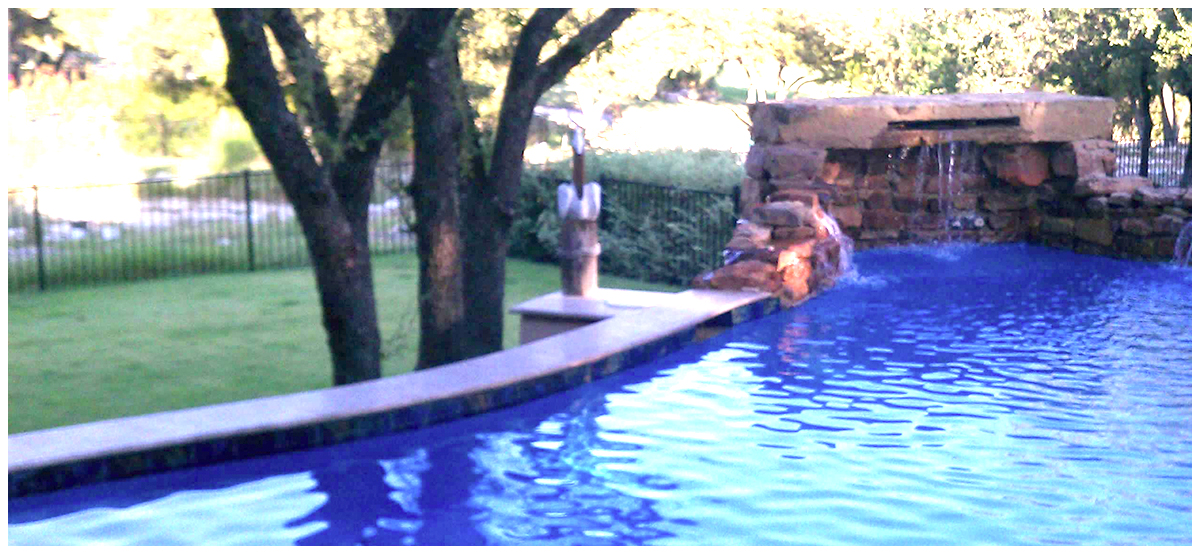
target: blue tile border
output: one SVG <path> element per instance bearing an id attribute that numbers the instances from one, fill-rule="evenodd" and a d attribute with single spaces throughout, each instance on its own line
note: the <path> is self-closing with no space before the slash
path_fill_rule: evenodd
<path id="1" fill-rule="evenodd" d="M 565 367 L 556 372 L 494 389 L 341 419 L 293 426 L 285 428 L 110 455 L 10 472 L 9 477 L 9 497 L 14 498 L 160 472 L 207 465 L 291 451 L 332 445 L 414 429 L 510 406 L 577 387 L 659 358 L 702 339 L 697 330 L 702 327 L 727 327 L 760 318 L 781 310 L 778 298 L 769 297 L 739 307 L 677 332 L 588 363 Z"/>

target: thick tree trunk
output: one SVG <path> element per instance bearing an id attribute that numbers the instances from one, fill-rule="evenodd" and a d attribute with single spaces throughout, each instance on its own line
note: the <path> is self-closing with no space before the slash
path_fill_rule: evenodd
<path id="1" fill-rule="evenodd" d="M 414 77 L 410 98 L 413 116 L 414 170 L 411 191 L 417 216 L 417 239 L 419 263 L 419 289 L 420 335 L 417 370 L 465 359 L 465 347 L 471 342 L 464 334 L 464 309 L 459 194 L 459 145 L 462 139 L 462 120 L 455 78 L 458 74 L 457 53 L 453 42 L 448 40 L 441 51 L 420 67 Z"/>
<path id="2" fill-rule="evenodd" d="M 503 340 L 504 288 L 509 231 L 515 212 L 524 160 L 523 155 L 533 109 L 538 97 L 530 91 L 506 90 L 490 172 L 485 179 L 475 182 L 465 219 L 471 224 L 464 227 L 465 244 L 469 245 L 470 255 L 464 259 L 464 287 L 471 299 L 464 316 L 471 322 L 468 354 L 475 356 L 502 349 Z"/>
<path id="3" fill-rule="evenodd" d="M 380 378 L 380 350 L 381 340 L 378 327 L 369 246 L 365 240 L 360 241 L 354 228 L 365 227 L 365 216 L 361 225 L 353 225 L 333 209 L 309 210 L 308 217 L 299 216 L 313 264 L 322 311 L 322 316 L 333 363 L 333 385 L 340 385 Z"/>

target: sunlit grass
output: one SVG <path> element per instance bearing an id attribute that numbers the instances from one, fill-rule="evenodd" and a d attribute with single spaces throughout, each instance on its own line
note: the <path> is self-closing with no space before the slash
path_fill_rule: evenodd
<path id="1" fill-rule="evenodd" d="M 331 385 L 330 362 L 311 269 L 301 269 L 195 276 L 40 293 L 9 295 L 9 433 L 118 417 L 322 388 Z M 384 341 L 384 375 L 408 373 L 415 363 L 418 325 L 416 303 L 417 260 L 414 254 L 379 256 L 374 261 L 379 320 Z M 506 307 L 560 288 L 558 266 L 509 260 L 506 284 Z M 600 286 L 673 291 L 670 287 L 601 276 Z M 519 319 L 507 313 L 505 321 L 505 347 L 517 345 Z"/>

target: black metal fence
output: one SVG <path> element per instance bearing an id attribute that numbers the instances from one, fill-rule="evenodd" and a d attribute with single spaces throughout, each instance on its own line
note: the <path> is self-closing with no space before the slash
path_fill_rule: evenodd
<path id="1" fill-rule="evenodd" d="M 599 225 L 601 245 L 600 271 L 606 274 L 654 282 L 685 284 L 694 276 L 721 265 L 723 248 L 732 236 L 737 211 L 738 189 L 732 185 L 726 190 L 703 190 L 618 179 L 602 175 L 597 180 L 603 190 Z M 549 173 L 532 175 L 533 189 L 524 195 L 514 231 L 526 235 L 513 237 L 510 253 L 515 256 L 539 260 L 551 260 L 556 247 L 558 232 L 555 192 L 558 184 L 569 181 L 565 176 Z"/>
<path id="2" fill-rule="evenodd" d="M 1160 142 L 1151 144 L 1149 159 L 1148 176 L 1157 187 L 1190 187 L 1190 183 L 1182 180 L 1184 167 L 1187 162 L 1188 142 Z M 1116 176 L 1122 176 L 1139 175 L 1141 155 L 1140 142 L 1119 142 L 1116 149 L 1117 157 Z"/>
<path id="3" fill-rule="evenodd" d="M 59 188 L 35 187 L 8 191 L 8 283 L 10 292 L 203 273 L 245 271 L 306 266 L 310 263 L 305 241 L 293 209 L 271 172 L 245 172 L 184 180 L 164 180 L 129 184 Z M 683 284 L 698 273 L 720 265 L 722 248 L 732 235 L 738 190 L 707 191 L 601 177 L 603 199 L 600 225 L 602 236 L 601 272 L 649 281 Z M 415 249 L 413 203 L 402 190 L 411 178 L 411 164 L 379 164 L 369 211 L 370 244 L 373 253 L 392 253 Z M 523 198 L 523 210 L 535 221 L 514 227 L 514 235 L 528 233 L 525 242 L 542 245 L 539 251 L 516 246 L 511 255 L 545 261 L 553 259 L 557 238 L 555 189 L 561 178 L 539 174 L 532 197 Z"/>
<path id="4" fill-rule="evenodd" d="M 156 278 L 161 276 L 305 266 L 309 263 L 307 247 L 293 209 L 271 171 L 245 172 L 186 180 L 162 180 L 120 185 L 16 189 L 8 192 L 8 291 Z M 370 206 L 370 242 L 373 253 L 389 253 L 413 248 L 416 243 L 410 230 L 413 219 L 411 202 L 400 190 L 412 170 L 406 165 L 382 164 L 377 168 Z"/>

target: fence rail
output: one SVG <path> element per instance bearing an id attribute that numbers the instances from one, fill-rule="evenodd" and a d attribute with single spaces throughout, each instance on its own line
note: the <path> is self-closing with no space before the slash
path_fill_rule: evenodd
<path id="1" fill-rule="evenodd" d="M 184 180 L 162 180 L 129 184 L 59 188 L 34 187 L 8 191 L 8 291 L 38 290 L 192 274 L 300 267 L 310 264 L 306 244 L 293 209 L 271 172 L 245 172 Z M 602 272 L 651 281 L 685 283 L 692 275 L 719 265 L 721 249 L 731 236 L 737 192 L 716 192 L 601 178 L 604 194 L 601 222 L 604 252 L 601 257 Z M 415 249 L 413 206 L 403 189 L 411 177 L 411 164 L 381 164 L 377 167 L 369 213 L 370 245 L 373 253 L 392 253 Z M 562 178 L 539 176 L 548 199 Z M 548 201 L 535 208 L 553 214 L 556 207 Z M 534 257 L 516 250 L 515 256 Z"/>
<path id="2" fill-rule="evenodd" d="M 1158 142 L 1151 145 L 1148 168 L 1148 177 L 1159 187 L 1190 187 L 1191 183 L 1182 181 L 1184 166 L 1191 161 L 1186 158 L 1190 142 Z M 1140 141 L 1117 143 L 1116 176 L 1134 176 L 1139 174 L 1141 156 Z"/>
<path id="3" fill-rule="evenodd" d="M 8 199 L 8 291 L 155 278 L 162 276 L 305 266 L 309 261 L 306 244 L 293 209 L 271 172 L 244 172 L 184 180 L 158 180 L 130 184 L 9 190 Z M 389 253 L 414 248 L 411 203 L 399 186 L 412 172 L 405 166 L 381 165 L 376 172 L 370 207 L 370 244 L 373 253 Z"/>

